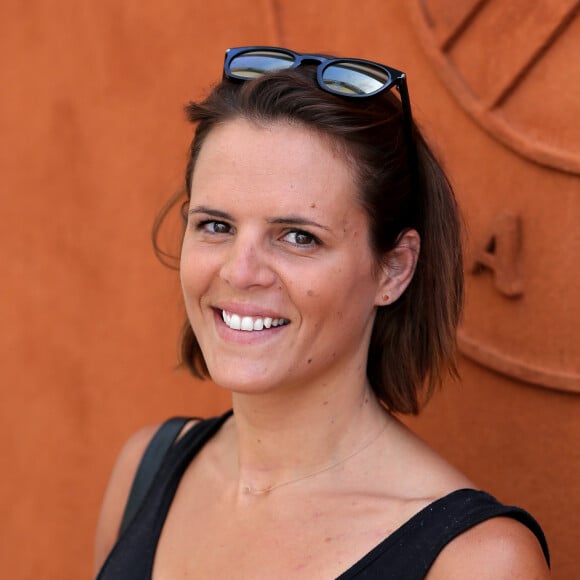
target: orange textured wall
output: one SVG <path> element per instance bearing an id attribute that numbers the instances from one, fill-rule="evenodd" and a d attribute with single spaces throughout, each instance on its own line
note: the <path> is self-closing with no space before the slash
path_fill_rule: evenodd
<path id="1" fill-rule="evenodd" d="M 455 182 L 468 224 L 468 305 L 460 340 L 462 380 L 437 395 L 423 415 L 407 422 L 480 484 L 501 499 L 528 507 L 545 527 L 554 555 L 554 579 L 580 577 L 578 513 L 580 509 L 580 400 L 578 382 L 578 242 L 580 142 L 577 130 L 580 78 L 578 60 L 578 2 L 543 0 L 530 12 L 520 0 L 504 15 L 500 2 L 468 0 L 451 3 L 444 0 L 398 2 L 333 0 L 247 0 L 148 2 L 105 0 L 5 0 L 0 6 L 0 209 L 1 215 L 0 376 L 3 471 L 0 480 L 0 555 L 6 579 L 90 577 L 93 535 L 99 505 L 113 460 L 124 439 L 139 426 L 177 413 L 212 414 L 228 406 L 228 397 L 211 385 L 196 382 L 174 369 L 177 338 L 182 312 L 176 274 L 161 267 L 150 252 L 150 223 L 163 200 L 179 186 L 191 129 L 184 122 L 180 107 L 219 77 L 224 48 L 243 44 L 277 44 L 305 50 L 328 51 L 380 60 L 407 71 L 416 117 L 435 141 Z M 502 294 L 501 273 L 516 278 L 517 295 Z M 500 218 L 506 210 L 510 216 L 506 230 Z"/>

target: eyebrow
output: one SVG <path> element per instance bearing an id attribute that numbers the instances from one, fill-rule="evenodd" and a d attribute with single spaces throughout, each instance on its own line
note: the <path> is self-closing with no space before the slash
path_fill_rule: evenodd
<path id="1" fill-rule="evenodd" d="M 330 232 L 330 228 L 315 221 L 299 216 L 291 215 L 267 219 L 267 223 L 272 224 L 297 225 L 300 226 L 313 226 Z M 232 215 L 222 211 L 204 206 L 195 206 L 197 207 L 190 208 L 188 212 L 190 215 L 200 213 L 206 214 L 215 217 L 231 221 L 235 221 Z"/>
<path id="2" fill-rule="evenodd" d="M 233 221 L 234 217 L 225 212 L 218 210 L 212 209 L 208 207 L 202 206 L 197 206 L 189 209 L 188 214 L 191 215 L 199 213 L 203 213 L 211 216 L 228 220 Z"/>
<path id="3" fill-rule="evenodd" d="M 313 220 L 311 220 L 298 216 L 289 216 L 285 217 L 274 218 L 267 220 L 268 223 L 275 224 L 299 225 L 302 226 L 312 226 L 320 228 L 325 230 L 330 231 L 330 228 L 319 223 Z"/>

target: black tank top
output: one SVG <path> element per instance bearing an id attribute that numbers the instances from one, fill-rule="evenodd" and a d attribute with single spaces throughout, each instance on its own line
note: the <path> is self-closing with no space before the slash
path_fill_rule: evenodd
<path id="1" fill-rule="evenodd" d="M 445 546 L 457 536 L 483 521 L 500 516 L 513 518 L 528 527 L 537 536 L 549 565 L 549 552 L 543 532 L 533 517 L 520 508 L 502 505 L 487 493 L 471 489 L 463 489 L 451 493 L 429 505 L 416 514 L 347 570 L 339 576 L 339 580 L 422 580 L 438 555 Z M 166 517 L 182 476 L 191 461 L 208 440 L 215 434 L 230 415 L 231 411 L 222 416 L 201 421 L 186 433 L 170 450 L 137 514 L 114 546 L 96 580 L 150 580 L 157 546 Z"/>

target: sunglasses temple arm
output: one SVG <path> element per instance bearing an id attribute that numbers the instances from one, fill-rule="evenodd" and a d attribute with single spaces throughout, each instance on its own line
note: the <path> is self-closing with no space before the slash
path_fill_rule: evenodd
<path id="1" fill-rule="evenodd" d="M 398 86 L 399 95 L 400 95 L 403 113 L 406 120 L 407 128 L 410 134 L 409 136 L 412 138 L 412 127 L 413 123 L 412 121 L 413 117 L 412 116 L 411 106 L 407 84 L 406 76 L 403 74 Z"/>
<path id="2" fill-rule="evenodd" d="M 418 177 L 416 172 L 417 164 L 417 152 L 413 134 L 413 120 L 409 95 L 406 78 L 407 77 L 403 74 L 398 87 L 404 117 L 405 129 L 409 150 L 412 187 L 414 195 L 418 195 L 419 191 Z"/>
<path id="3" fill-rule="evenodd" d="M 407 134 L 408 142 L 412 149 L 414 149 L 413 127 L 413 120 L 409 95 L 406 78 L 407 77 L 403 74 L 398 86 L 399 95 L 401 100 L 402 110 L 404 116 L 405 130 Z"/>

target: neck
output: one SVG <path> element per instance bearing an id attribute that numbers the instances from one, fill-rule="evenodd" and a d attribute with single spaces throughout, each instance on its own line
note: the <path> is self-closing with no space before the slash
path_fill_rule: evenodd
<path id="1" fill-rule="evenodd" d="M 365 382 L 356 392 L 352 387 L 341 392 L 334 389 L 316 393 L 312 392 L 308 396 L 303 392 L 282 396 L 234 395 L 234 419 L 237 448 L 237 485 L 239 494 L 249 490 L 272 490 L 290 481 L 297 481 L 313 477 L 359 453 L 381 433 L 386 423 L 386 414 L 369 387 Z"/>

